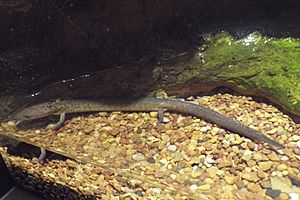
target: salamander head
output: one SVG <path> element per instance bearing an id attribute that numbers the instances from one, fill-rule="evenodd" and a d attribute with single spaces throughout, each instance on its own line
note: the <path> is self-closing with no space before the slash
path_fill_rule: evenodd
<path id="1" fill-rule="evenodd" d="M 52 115 L 56 115 L 60 114 L 60 108 L 57 104 L 57 102 L 46 102 L 48 103 L 43 103 L 31 106 L 24 109 L 15 113 L 11 118 L 12 119 L 18 121 L 23 121 L 32 120 L 36 119 L 41 118 Z"/>

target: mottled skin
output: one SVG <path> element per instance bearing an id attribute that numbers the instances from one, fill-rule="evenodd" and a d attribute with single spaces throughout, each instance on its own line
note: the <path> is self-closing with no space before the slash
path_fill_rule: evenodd
<path id="1" fill-rule="evenodd" d="M 92 112 L 105 111 L 157 111 L 161 122 L 163 110 L 167 110 L 190 115 L 198 117 L 220 126 L 233 132 L 249 138 L 255 140 L 268 143 L 277 147 L 283 148 L 284 146 L 261 133 L 234 120 L 210 109 L 209 108 L 191 103 L 178 100 L 152 98 L 148 97 L 143 98 L 135 99 L 112 99 L 92 101 L 84 100 L 69 100 L 50 102 L 35 105 L 24 109 L 16 114 L 13 118 L 18 121 L 32 120 L 52 115 L 60 115 L 60 121 L 55 126 L 55 128 L 59 127 L 62 125 L 66 113 Z"/>

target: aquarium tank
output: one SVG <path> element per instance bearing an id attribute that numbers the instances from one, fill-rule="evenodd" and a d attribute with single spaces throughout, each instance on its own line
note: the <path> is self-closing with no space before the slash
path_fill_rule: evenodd
<path id="1" fill-rule="evenodd" d="M 0 199 L 91 200 L 101 199 L 210 200 L 217 199 L 300 200 L 300 2 L 296 0 L 245 0 L 241 1 L 227 0 L 222 1 L 196 0 L 179 1 L 135 0 L 111 1 L 73 0 L 0 0 L 0 182 Z"/>

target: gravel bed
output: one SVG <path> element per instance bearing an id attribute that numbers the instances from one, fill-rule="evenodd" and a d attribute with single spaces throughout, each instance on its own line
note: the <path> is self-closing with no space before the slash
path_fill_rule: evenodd
<path id="1" fill-rule="evenodd" d="M 77 161 L 49 160 L 42 164 L 35 158 L 30 159 L 12 155 L 6 156 L 9 166 L 21 169 L 25 172 L 42 176 L 44 183 L 48 180 L 71 188 L 83 195 L 91 195 L 97 198 L 105 198 L 101 196 L 108 194 L 107 198 L 119 197 L 133 199 L 155 196 L 159 199 L 248 199 L 299 199 L 300 191 L 300 177 L 299 173 L 300 161 L 300 126 L 272 105 L 254 101 L 251 97 L 237 96 L 226 94 L 214 95 L 188 99 L 231 117 L 252 128 L 258 130 L 285 145 L 285 149 L 279 150 L 258 141 L 253 141 L 223 129 L 198 118 L 174 113 L 165 113 L 166 123 L 158 123 L 156 112 L 144 113 L 102 112 L 86 115 L 72 115 L 58 131 L 53 131 L 45 127 L 37 129 L 17 130 L 14 122 L 2 123 L 0 127 L 1 134 L 16 138 L 38 146 L 42 146 L 73 158 Z M 105 178 L 100 180 L 109 185 L 97 190 L 100 186 L 89 179 L 97 176 Z M 67 174 L 67 179 L 61 178 L 62 172 Z M 73 178 L 77 185 L 69 185 Z M 68 162 L 74 162 L 74 167 L 69 167 Z M 78 169 L 81 173 L 82 179 L 78 178 Z M 118 184 L 119 190 L 114 187 L 112 183 Z M 102 168 L 94 173 L 95 168 Z M 6 153 L 4 148 L 1 153 Z M 122 182 L 118 179 L 127 180 Z M 88 168 L 90 173 L 86 172 Z"/>

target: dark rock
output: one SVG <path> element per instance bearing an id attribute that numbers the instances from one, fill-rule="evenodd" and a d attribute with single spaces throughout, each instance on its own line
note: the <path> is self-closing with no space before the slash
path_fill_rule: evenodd
<path id="1" fill-rule="evenodd" d="M 155 162 L 155 159 L 153 157 L 149 157 L 148 159 L 147 157 L 147 162 L 148 162 L 152 164 L 156 163 Z"/>
<path id="2" fill-rule="evenodd" d="M 270 197 L 274 198 L 280 195 L 281 191 L 282 190 L 278 190 L 268 189 L 266 191 L 266 195 L 270 196 Z"/>

